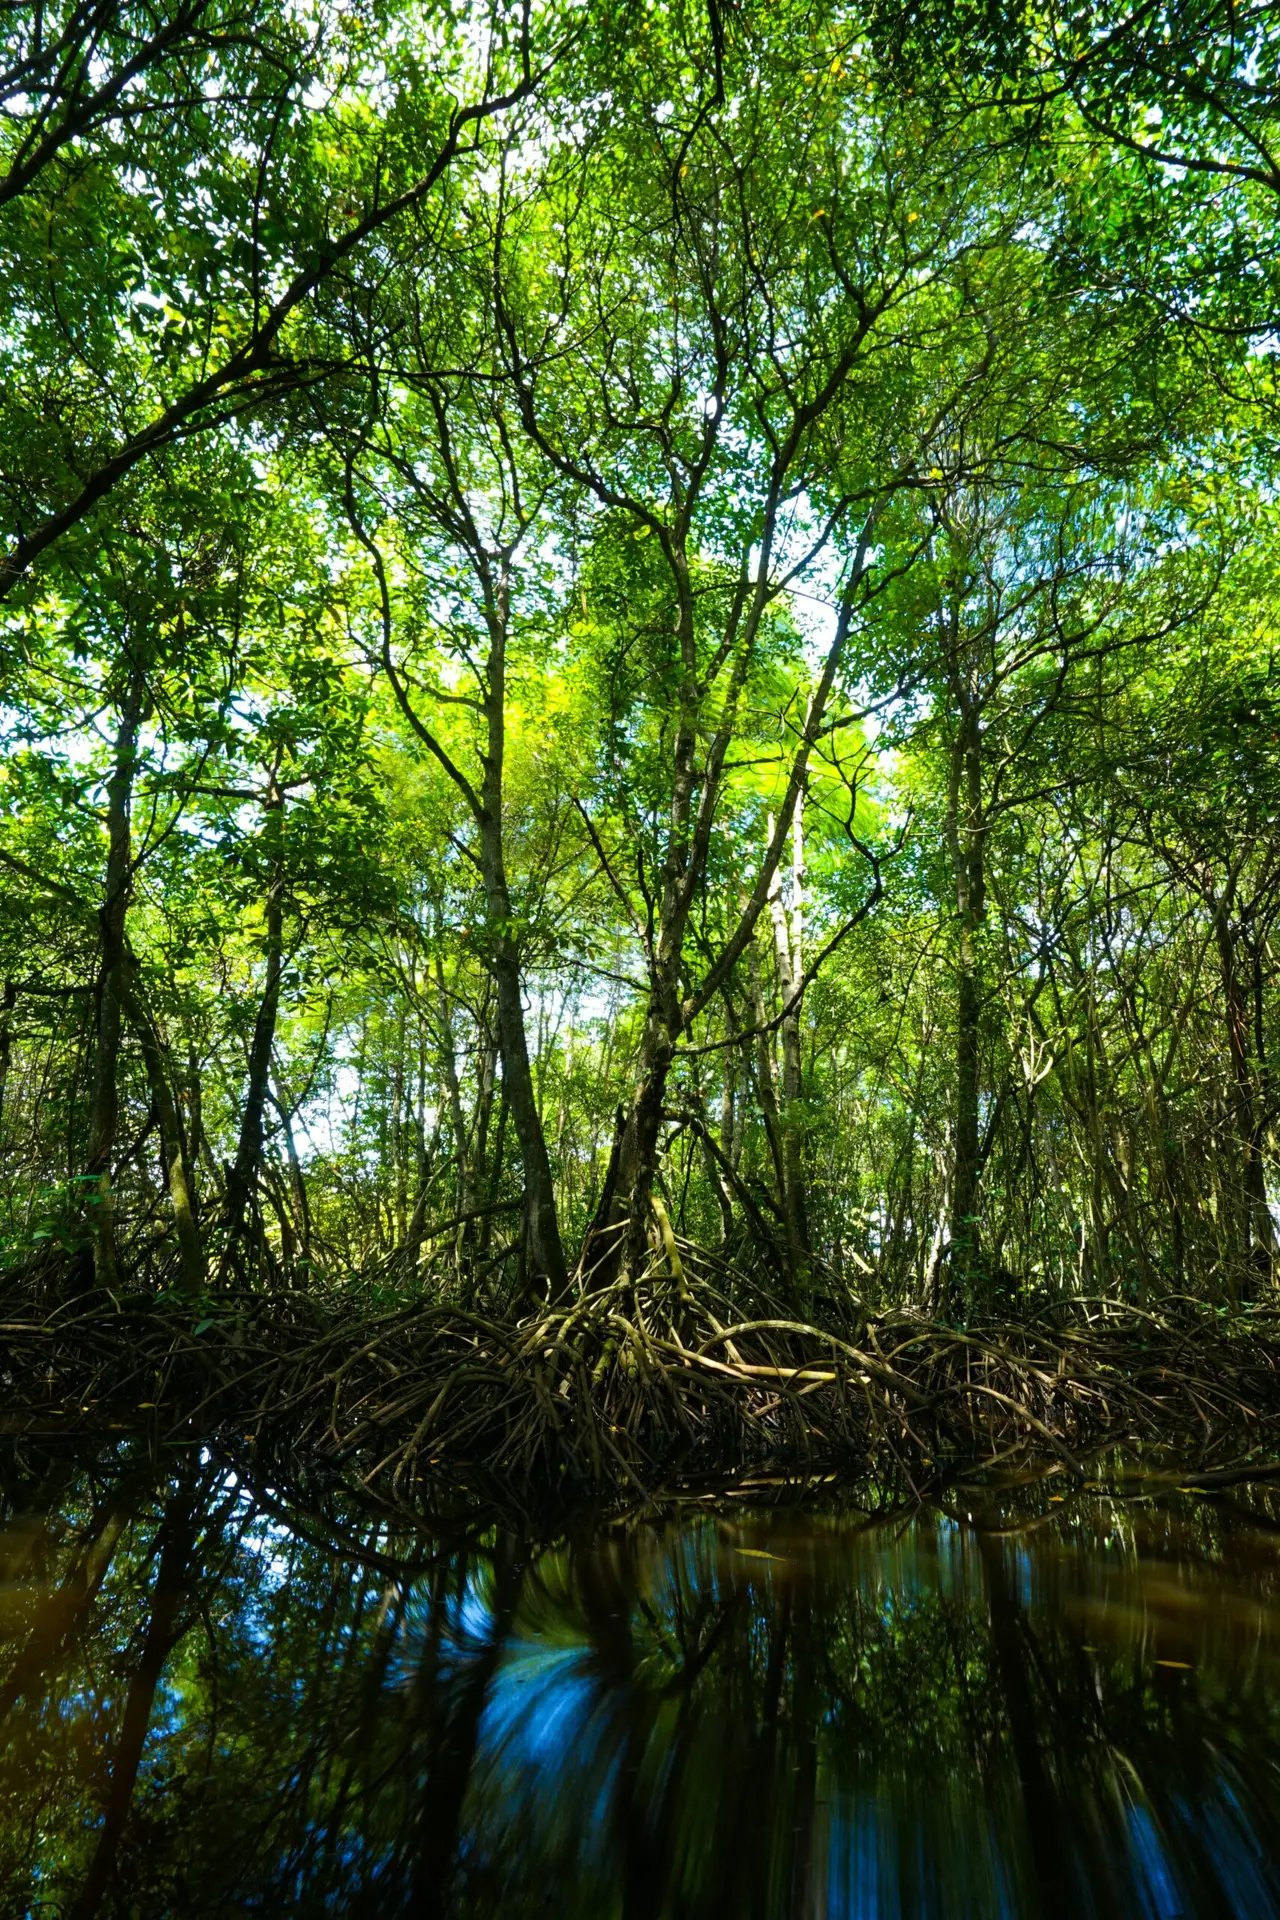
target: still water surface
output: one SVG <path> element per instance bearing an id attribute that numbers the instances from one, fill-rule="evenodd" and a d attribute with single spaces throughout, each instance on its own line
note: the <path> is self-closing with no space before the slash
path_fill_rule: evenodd
<path id="1" fill-rule="evenodd" d="M 545 1545 L 492 1529 L 466 1542 L 408 1535 L 351 1512 L 335 1523 L 260 1501 L 219 1462 L 191 1457 L 160 1472 L 121 1453 L 96 1462 L 12 1452 L 0 1457 L 0 1914 L 7 1915 L 342 1915 L 779 1917 L 1280 1915 L 1280 1500 L 1259 1485 L 1208 1498 L 1146 1483 L 1074 1492 L 1061 1480 L 960 1492 L 939 1508 L 877 1516 L 723 1503 Z"/>

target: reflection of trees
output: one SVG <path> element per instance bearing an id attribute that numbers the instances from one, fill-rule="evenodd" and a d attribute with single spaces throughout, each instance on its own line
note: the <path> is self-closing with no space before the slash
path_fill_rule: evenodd
<path id="1" fill-rule="evenodd" d="M 965 1541 L 922 1524 L 902 1542 L 872 1545 L 857 1568 L 819 1564 L 809 1576 L 719 1553 L 713 1535 L 671 1551 L 630 1609 L 585 1604 L 600 1580 L 562 1582 L 557 1627 L 578 1637 L 574 1684 L 591 1675 L 553 1766 L 541 1767 L 500 1709 L 504 1685 L 527 1684 L 520 1653 L 496 1677 L 498 1738 L 480 1754 L 474 1814 L 490 1849 L 491 1873 L 465 1910 L 480 1915 L 498 1888 L 577 1887 L 570 1911 L 676 1915 L 974 1911 L 1135 1913 L 1161 1910 L 1152 1890 L 1181 1885 L 1204 1914 L 1273 1910 L 1236 1904 L 1235 1865 L 1275 1856 L 1273 1817 L 1208 1737 L 1194 1689 L 1148 1665 L 1150 1622 L 1119 1610 L 1120 1639 L 1097 1654 L 1083 1650 L 1069 1610 L 1072 1565 L 1047 1537 L 1034 1557 L 1016 1541 Z M 697 1616 L 705 1634 L 709 1599 L 715 1615 L 714 1643 L 680 1644 L 681 1624 Z M 1256 1699 L 1250 1721 L 1273 1756 L 1277 1749 L 1269 1704 Z"/>
<path id="2" fill-rule="evenodd" d="M 14 1493 L 19 1508 L 55 1503 L 46 1521 L 1 1529 L 0 1698 L 7 1706 L 0 1854 L 0 1909 L 21 1912 L 39 1892 L 68 1912 L 490 1915 L 499 1911 L 690 1920 L 730 1912 L 762 1920 L 794 1915 L 1173 1911 L 1256 1914 L 1275 1911 L 1280 1792 L 1273 1558 L 1249 1563 L 1238 1532 L 1204 1506 L 1188 1522 L 1128 1516 L 1107 1501 L 1080 1512 L 1077 1553 L 1052 1529 L 971 1529 L 931 1515 L 895 1529 L 754 1537 L 749 1527 L 619 1528 L 591 1547 L 538 1552 L 502 1535 L 456 1550 L 367 1530 L 340 1547 L 286 1532 L 208 1466 L 145 1493 L 55 1473 Z M 1231 1581 L 1216 1587 L 1206 1566 L 1236 1554 Z M 1195 1670 L 1152 1664 L 1162 1648 Z"/>
<path id="3" fill-rule="evenodd" d="M 127 1520 L 126 1512 L 117 1507 L 93 1516 L 88 1535 L 55 1591 L 48 1595 L 37 1614 L 0 1687 L 0 1726 L 23 1697 L 30 1697 L 70 1643 L 74 1642 L 91 1612 L 95 1598 L 106 1575 Z"/>
<path id="4" fill-rule="evenodd" d="M 87 1920 L 96 1913 L 112 1876 L 128 1817 L 162 1670 L 183 1629 L 180 1619 L 195 1525 L 193 1492 L 189 1484 L 182 1481 L 167 1502 L 153 1550 L 157 1559 L 157 1570 L 139 1656 L 128 1685 L 118 1738 L 111 1759 L 110 1784 L 105 1800 L 103 1821 L 84 1885 L 71 1910 L 72 1920 Z"/>

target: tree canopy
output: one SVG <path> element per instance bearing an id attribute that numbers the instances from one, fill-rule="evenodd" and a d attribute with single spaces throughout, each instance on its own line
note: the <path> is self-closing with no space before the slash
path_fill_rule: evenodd
<path id="1" fill-rule="evenodd" d="M 1199 0 L 1090 6 L 635 0 L 604 10 L 566 0 L 56 0 L 9 12 L 0 31 L 0 1221 L 9 1267 L 55 1257 L 96 1284 L 202 1301 L 230 1282 L 377 1286 L 504 1310 L 706 1249 L 804 1311 L 834 1295 L 961 1319 L 1074 1294 L 1248 1302 L 1273 1284 L 1277 1247 L 1275 922 L 1280 914 L 1280 673 L 1275 650 L 1280 31 L 1273 8 Z"/>

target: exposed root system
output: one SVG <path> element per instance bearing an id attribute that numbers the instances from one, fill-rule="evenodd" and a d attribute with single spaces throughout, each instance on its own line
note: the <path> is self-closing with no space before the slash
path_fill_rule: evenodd
<path id="1" fill-rule="evenodd" d="M 50 1305 L 46 1286 L 11 1279 L 0 1297 L 0 1365 L 9 1432 L 148 1429 L 162 1438 L 220 1433 L 286 1473 L 335 1473 L 398 1505 L 418 1504 L 442 1483 L 541 1499 L 549 1488 L 590 1498 L 632 1497 L 749 1470 L 854 1476 L 883 1465 L 923 1488 L 956 1463 L 1047 1454 L 1073 1473 L 1101 1445 L 1157 1445 L 1203 1476 L 1265 1466 L 1280 1456 L 1280 1315 L 1257 1310 L 1225 1320 L 1190 1299 L 1166 1298 L 1156 1310 L 1078 1299 L 1022 1321 L 956 1329 L 899 1313 L 876 1318 L 828 1302 L 822 1325 L 793 1317 L 751 1285 L 749 1311 L 727 1275 L 686 1256 L 634 1283 L 587 1292 L 564 1309 L 536 1311 L 510 1324 L 440 1303 L 377 1308 L 360 1292 L 235 1292 L 194 1313 L 150 1298 L 81 1297 Z"/>

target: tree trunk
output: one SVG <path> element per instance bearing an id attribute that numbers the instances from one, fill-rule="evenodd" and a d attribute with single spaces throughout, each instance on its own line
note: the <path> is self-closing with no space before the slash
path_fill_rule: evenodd
<path id="1" fill-rule="evenodd" d="M 405 1121 L 406 1074 L 405 1069 L 405 1015 L 402 1008 L 396 1020 L 390 1134 L 392 1182 L 393 1247 L 403 1249 L 408 1227 L 408 1156 L 406 1150 L 408 1131 Z M 296 1156 L 291 1145 L 291 1166 Z M 287 1131 L 292 1142 L 292 1130 L 290 1126 Z"/>
<path id="2" fill-rule="evenodd" d="M 545 1282 L 551 1301 L 561 1301 L 568 1293 L 568 1276 L 559 1227 L 551 1167 L 536 1097 L 526 1037 L 519 952 L 505 861 L 503 810 L 505 742 L 505 688 L 508 580 L 505 567 L 496 582 L 487 583 L 490 602 L 490 649 L 485 704 L 487 735 L 479 822 L 482 871 L 490 940 L 487 963 L 494 985 L 504 1090 L 521 1156 L 525 1195 L 523 1234 L 525 1268 L 528 1280 Z"/>
<path id="3" fill-rule="evenodd" d="M 706 722 L 694 629 L 694 598 L 686 554 L 673 541 L 667 555 L 675 576 L 678 600 L 677 641 L 681 662 L 679 717 L 674 738 L 670 808 L 654 932 L 650 940 L 648 1006 L 640 1050 L 638 1084 L 619 1144 L 613 1192 L 607 1197 L 609 1225 L 629 1224 L 619 1252 L 626 1269 L 635 1273 L 643 1261 L 666 1085 L 680 1038 L 689 1024 L 723 990 L 739 960 L 748 955 L 804 785 L 809 759 L 831 697 L 869 555 L 878 509 L 869 514 L 843 590 L 836 630 L 811 698 L 803 736 L 793 758 L 776 829 L 734 931 L 696 993 L 686 1001 L 681 996 L 684 944 L 691 914 L 705 872 L 726 760 L 766 598 L 763 585 L 769 539 L 764 540 L 755 600 L 723 697 L 713 739 L 700 767 L 697 752 Z"/>
<path id="4" fill-rule="evenodd" d="M 137 962 L 129 955 L 126 962 L 125 1008 L 141 1048 L 153 1105 L 158 1119 L 163 1160 L 178 1242 L 183 1292 L 191 1299 L 201 1295 L 205 1282 L 204 1254 L 195 1208 L 190 1163 L 182 1123 L 167 1067 L 165 1048 L 159 1032 L 143 1000 L 136 977 Z"/>
<path id="5" fill-rule="evenodd" d="M 494 1129 L 494 1145 L 492 1162 L 488 1167 L 485 1191 L 490 1201 L 495 1201 L 500 1191 L 504 1170 L 509 1107 L 505 1082 L 499 1086 L 497 1119 Z M 476 1248 L 478 1259 L 486 1259 L 490 1251 L 494 1215 L 487 1210 L 480 1220 Z"/>
<path id="6" fill-rule="evenodd" d="M 770 897 L 781 999 L 784 1010 L 781 1022 L 782 1077 L 779 1119 L 782 1198 L 790 1267 L 794 1285 L 802 1286 L 808 1269 L 810 1248 L 805 1186 L 802 1058 L 799 1005 L 790 1005 L 803 979 L 803 818 L 801 801 L 797 801 L 792 823 L 792 902 L 790 908 L 784 903 L 780 870 L 775 874 Z"/>
<path id="7" fill-rule="evenodd" d="M 473 1145 L 471 1158 L 473 1169 L 473 1188 L 478 1202 L 497 1198 L 489 1162 L 489 1138 L 497 1073 L 497 1048 L 490 1034 L 482 1007 L 477 1097 L 473 1131 Z"/>
<path id="8" fill-rule="evenodd" d="M 732 1238 L 734 1225 L 732 1195 L 716 1158 L 711 1137 L 711 1129 L 704 1116 L 701 1140 L 705 1172 L 720 1213 L 720 1245 L 727 1245 Z M 721 1153 L 728 1159 L 722 1142 L 732 1137 L 732 1111 L 726 1116 L 722 1099 L 720 1131 L 722 1144 Z M 732 1084 L 725 1073 L 724 1092 L 728 1094 Z M 724 1065 L 728 1067 L 728 1051 Z"/>
<path id="9" fill-rule="evenodd" d="M 1250 1057 L 1249 1018 L 1237 960 L 1237 936 L 1231 924 L 1231 892 L 1212 900 L 1213 923 L 1223 983 L 1228 1047 L 1232 1074 L 1233 1110 L 1240 1160 L 1239 1246 L 1242 1259 L 1241 1298 L 1252 1297 L 1252 1274 L 1265 1272 L 1269 1278 L 1274 1241 L 1273 1225 L 1268 1204 L 1262 1143 L 1264 1121 L 1259 1106 Z"/>
<path id="10" fill-rule="evenodd" d="M 291 1207 L 302 1261 L 309 1269 L 312 1261 L 312 1236 L 310 1208 L 305 1177 L 297 1147 L 293 1125 L 296 1109 L 290 1098 L 288 1089 L 282 1082 L 277 1071 L 271 1097 L 279 1118 L 290 1172 Z"/>
<path id="11" fill-rule="evenodd" d="M 753 941 L 747 952 L 749 1028 L 754 1030 L 754 1071 L 756 1102 L 760 1110 L 774 1171 L 774 1178 L 780 1198 L 785 1206 L 785 1179 L 782 1145 L 782 1125 L 777 1093 L 773 1033 L 766 1030 L 767 1016 L 758 943 Z"/>
<path id="12" fill-rule="evenodd" d="M 107 791 L 108 851 L 103 903 L 99 913 L 101 936 L 94 1077 L 89 1117 L 85 1191 L 91 1214 L 95 1277 L 100 1285 L 112 1288 L 118 1281 L 112 1167 L 119 1108 L 118 1070 L 127 956 L 126 921 L 132 870 L 131 843 L 131 808 L 139 731 L 145 706 L 145 676 L 136 662 L 131 668 L 121 709 Z"/>
<path id="13" fill-rule="evenodd" d="M 245 1230 L 245 1216 L 255 1192 L 264 1138 L 265 1112 L 283 969 L 284 847 L 285 804 L 283 791 L 273 779 L 266 798 L 263 836 L 269 876 L 265 907 L 265 942 L 266 976 L 250 1045 L 247 1082 L 236 1156 L 228 1180 L 225 1213 L 228 1255 Z"/>
<path id="14" fill-rule="evenodd" d="M 489 963 L 494 982 L 503 1070 L 503 1088 L 520 1152 L 525 1192 L 524 1227 L 527 1269 L 530 1279 L 546 1281 L 552 1302 L 565 1298 L 568 1288 L 568 1277 L 560 1238 L 552 1174 L 534 1088 L 526 1041 L 519 964 L 513 941 L 500 936 Z"/>
<path id="15" fill-rule="evenodd" d="M 194 1193 L 198 1196 L 198 1176 L 202 1161 L 208 1174 L 216 1179 L 217 1169 L 203 1121 L 203 1093 L 201 1077 L 201 1064 L 194 1041 L 189 1041 L 187 1053 L 187 1073 L 186 1078 L 189 1100 L 188 1142 Z"/>
<path id="16" fill-rule="evenodd" d="M 9 978 L 4 985 L 3 996 L 0 1000 L 0 1129 L 2 1127 L 11 1059 L 13 1019 L 17 996 L 17 983 Z M 0 1130 L 0 1165 L 3 1160 L 3 1134 Z"/>
<path id="17" fill-rule="evenodd" d="M 726 996 L 726 1017 L 727 1037 L 732 1043 L 722 1050 L 722 1081 L 720 1111 L 720 1140 L 723 1153 L 736 1170 L 740 1156 L 740 1137 L 736 1027 L 732 1006 Z"/>
<path id="18" fill-rule="evenodd" d="M 954 870 L 957 918 L 954 1150 L 949 1235 L 949 1265 L 954 1305 L 969 1305 L 981 1286 L 981 1225 L 979 1217 L 981 1060 L 980 1055 L 981 988 L 979 942 L 985 907 L 985 824 L 982 801 L 980 710 L 957 670 L 952 686 L 960 711 L 960 726 L 953 750 L 946 823 Z"/>
<path id="19" fill-rule="evenodd" d="M 442 961 L 437 956 L 435 968 L 439 1000 L 439 1016 L 441 1035 L 440 1057 L 446 1088 L 457 1170 L 456 1213 L 461 1217 L 470 1215 L 474 1200 L 467 1126 L 463 1109 L 451 1010 L 445 986 Z M 465 1220 L 458 1227 L 455 1243 L 455 1262 L 461 1279 L 469 1224 Z"/>

